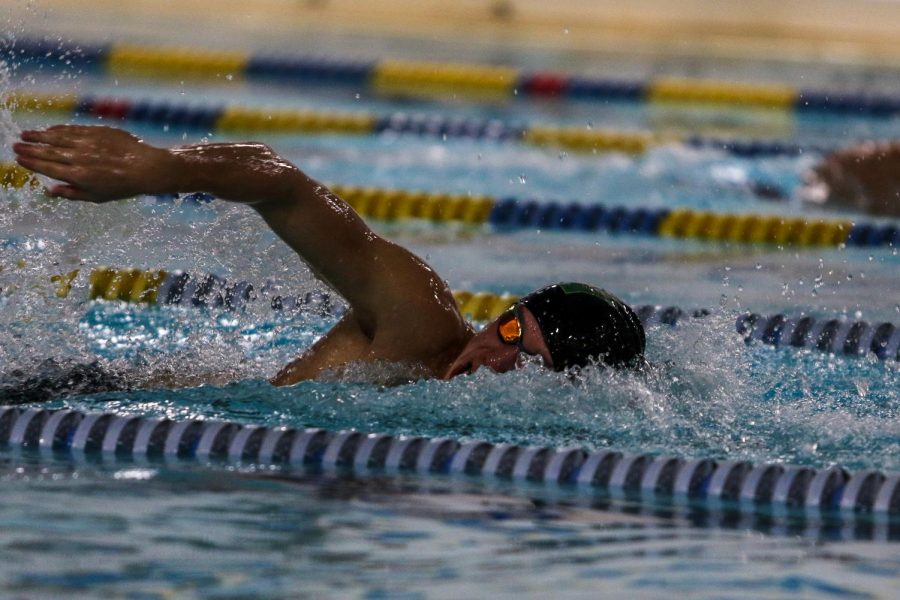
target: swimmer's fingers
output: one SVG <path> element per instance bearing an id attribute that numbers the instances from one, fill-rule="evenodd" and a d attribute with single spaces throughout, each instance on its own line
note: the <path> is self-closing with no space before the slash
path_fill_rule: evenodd
<path id="1" fill-rule="evenodd" d="M 84 149 L 90 147 L 109 149 L 122 146 L 128 147 L 140 143 L 140 139 L 126 131 L 106 126 L 63 125 L 56 125 L 43 130 L 27 130 L 22 132 L 21 139 L 26 142 L 62 147 Z"/>
<path id="2" fill-rule="evenodd" d="M 75 161 L 77 153 L 71 148 L 52 146 L 42 144 L 24 143 L 15 143 L 13 147 L 14 152 L 20 156 L 72 165 Z"/>
<path id="3" fill-rule="evenodd" d="M 79 142 L 79 136 L 68 126 L 56 126 L 43 130 L 26 130 L 21 133 L 21 139 L 25 142 L 29 142 L 33 144 L 43 144 L 61 147 L 76 147 Z"/>
<path id="4" fill-rule="evenodd" d="M 69 165 L 36 159 L 32 159 L 19 156 L 16 161 L 23 167 L 63 182 L 46 190 L 50 195 L 69 199 L 96 202 L 105 202 L 125 197 L 127 194 L 114 194 L 104 193 L 95 189 L 96 179 L 95 174 L 91 169 L 76 165 Z"/>
<path id="5" fill-rule="evenodd" d="M 100 202 L 100 200 L 96 199 L 93 195 L 86 191 L 71 185 L 57 185 L 46 190 L 49 195 L 73 200 L 93 202 Z"/>
<path id="6" fill-rule="evenodd" d="M 27 169 L 67 183 L 79 183 L 84 175 L 84 169 L 78 166 L 26 156 L 18 155 L 15 160 L 19 165 Z"/>

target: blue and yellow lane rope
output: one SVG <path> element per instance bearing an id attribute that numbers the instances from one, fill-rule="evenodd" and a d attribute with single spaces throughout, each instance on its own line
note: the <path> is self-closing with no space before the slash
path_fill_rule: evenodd
<path id="1" fill-rule="evenodd" d="M 833 113 L 888 117 L 900 114 L 900 94 L 849 93 L 844 91 L 797 88 L 789 85 L 747 83 L 666 77 L 643 80 L 628 80 L 588 77 L 553 71 L 531 71 L 502 66 L 395 60 L 353 60 L 316 56 L 253 55 L 241 52 L 159 47 L 124 43 L 84 44 L 47 38 L 21 38 L 5 49 L 7 57 L 17 64 L 76 69 L 95 69 L 120 75 L 127 74 L 161 77 L 276 80 L 301 85 L 313 83 L 350 86 L 393 94 L 443 96 L 482 99 L 510 98 L 516 96 L 596 101 L 625 101 L 693 103 L 740 107 L 755 107 L 794 112 Z"/>
<path id="2" fill-rule="evenodd" d="M 637 155 L 661 144 L 682 143 L 691 147 L 713 149 L 744 157 L 781 156 L 796 156 L 806 153 L 826 153 L 833 149 L 778 140 L 732 139 L 632 131 L 621 131 L 580 127 L 505 122 L 498 119 L 482 119 L 431 114 L 347 112 L 241 106 L 205 105 L 137 100 L 114 97 L 15 91 L 5 95 L 4 106 L 17 111 L 50 113 L 130 122 L 141 124 L 196 129 L 208 132 L 237 133 L 280 133 L 397 134 L 496 141 L 512 140 L 542 147 L 559 147 L 580 152 L 617 152 Z"/>
<path id="3" fill-rule="evenodd" d="M 564 203 L 513 198 L 498 199 L 490 196 L 470 196 L 334 184 L 330 188 L 364 217 L 388 221 L 407 219 L 418 219 L 436 222 L 491 226 L 496 231 L 531 229 L 576 233 L 601 232 L 726 243 L 771 244 L 782 247 L 819 247 L 823 246 L 900 247 L 900 227 L 894 222 L 873 222 L 815 219 L 769 215 L 719 213 L 686 209 L 610 206 L 599 204 Z M 35 177 L 17 165 L 0 165 L 0 181 L 11 187 L 37 186 Z"/>

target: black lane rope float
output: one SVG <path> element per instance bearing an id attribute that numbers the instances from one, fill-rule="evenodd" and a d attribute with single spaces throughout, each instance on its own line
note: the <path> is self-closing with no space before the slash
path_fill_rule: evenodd
<path id="1" fill-rule="evenodd" d="M 752 514 L 761 511 L 776 513 L 801 512 L 810 516 L 894 518 L 900 514 L 900 473 L 885 473 L 870 469 L 852 473 L 839 466 L 820 468 L 772 463 L 755 464 L 741 460 L 692 459 L 648 454 L 634 454 L 608 449 L 590 452 L 579 448 L 528 447 L 482 441 L 458 441 L 448 437 L 396 436 L 386 434 L 246 425 L 229 421 L 187 420 L 83 412 L 67 409 L 0 407 L 0 447 L 16 450 L 29 449 L 84 458 L 92 455 L 115 461 L 164 459 L 294 468 L 341 469 L 358 473 L 413 473 L 423 476 L 454 475 L 537 483 L 644 501 L 670 500 Z"/>

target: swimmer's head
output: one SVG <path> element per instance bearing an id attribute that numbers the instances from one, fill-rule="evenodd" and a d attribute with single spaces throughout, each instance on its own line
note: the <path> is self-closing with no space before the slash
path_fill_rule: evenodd
<path id="1" fill-rule="evenodd" d="M 643 327 L 634 312 L 616 296 L 604 290 L 582 283 L 559 283 L 542 288 L 521 299 L 517 304 L 528 308 L 537 321 L 549 350 L 553 368 L 558 371 L 600 363 L 615 367 L 635 366 L 642 361 L 645 345 L 645 335 Z"/>
<path id="2" fill-rule="evenodd" d="M 493 321 L 471 339 L 447 372 L 446 379 L 464 373 L 472 373 L 483 365 L 498 373 L 515 369 L 520 363 L 520 353 L 539 357 L 546 367 L 559 371 L 595 364 L 604 364 L 618 368 L 636 366 L 642 363 L 645 344 L 644 330 L 633 311 L 614 295 L 589 285 L 577 283 L 559 283 L 542 288 L 522 298 L 508 311 Z"/>

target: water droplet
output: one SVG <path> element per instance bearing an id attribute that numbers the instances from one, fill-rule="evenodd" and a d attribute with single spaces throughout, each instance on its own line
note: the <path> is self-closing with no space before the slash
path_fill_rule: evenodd
<path id="1" fill-rule="evenodd" d="M 355 94 L 355 99 L 358 100 L 360 100 L 361 96 L 360 92 Z"/>
<path id="2" fill-rule="evenodd" d="M 226 75 L 226 79 L 229 81 L 232 81 L 234 77 L 233 76 L 233 75 L 229 73 L 229 74 Z"/>

